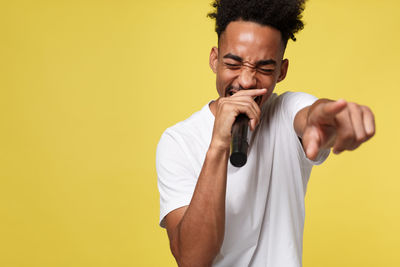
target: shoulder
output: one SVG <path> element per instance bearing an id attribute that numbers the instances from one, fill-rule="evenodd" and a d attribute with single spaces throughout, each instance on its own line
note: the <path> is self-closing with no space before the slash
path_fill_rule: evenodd
<path id="1" fill-rule="evenodd" d="M 214 118 L 209 108 L 207 103 L 202 109 L 194 113 L 186 119 L 166 129 L 161 136 L 160 140 L 157 147 L 157 154 L 162 154 L 163 151 L 170 153 L 172 149 L 177 149 L 188 146 L 192 143 L 199 139 L 203 140 L 208 138 L 209 133 L 212 129 Z"/>
<path id="2" fill-rule="evenodd" d="M 317 99 L 316 97 L 310 94 L 303 92 L 297 92 L 287 91 L 282 94 L 278 97 L 283 106 L 287 108 L 295 107 L 300 105 L 302 106 L 306 106 L 310 105 L 316 101 Z"/>
<path id="3" fill-rule="evenodd" d="M 262 108 L 265 109 L 271 109 L 283 107 L 292 106 L 295 104 L 300 103 L 307 103 L 305 104 L 311 103 L 311 104 L 318 99 L 314 96 L 307 93 L 301 92 L 286 91 L 286 92 L 279 94 L 273 93 L 269 98 Z"/>
<path id="4" fill-rule="evenodd" d="M 279 95 L 275 93 L 273 93 L 262 107 L 262 118 L 261 125 L 265 124 L 267 128 L 280 125 L 286 125 L 286 128 L 292 128 L 294 119 L 296 115 L 301 109 L 314 103 L 317 99 L 317 98 L 307 93 L 301 92 L 297 92 L 287 91 Z"/>

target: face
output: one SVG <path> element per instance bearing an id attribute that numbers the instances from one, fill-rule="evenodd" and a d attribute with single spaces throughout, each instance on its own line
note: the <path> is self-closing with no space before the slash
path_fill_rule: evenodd
<path id="1" fill-rule="evenodd" d="M 219 48 L 213 47 L 210 54 L 210 66 L 216 75 L 216 85 L 218 93 L 222 98 L 233 94 L 242 89 L 258 89 L 265 88 L 269 91 L 262 97 L 255 100 L 260 106 L 265 102 L 272 93 L 277 83 L 285 78 L 288 66 L 288 60 L 283 60 L 284 48 L 280 31 L 274 28 L 247 21 L 236 21 L 228 24 L 227 28 L 221 35 L 219 41 Z"/>

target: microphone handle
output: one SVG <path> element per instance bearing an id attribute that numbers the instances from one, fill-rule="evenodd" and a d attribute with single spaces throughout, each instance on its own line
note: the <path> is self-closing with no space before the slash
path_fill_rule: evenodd
<path id="1" fill-rule="evenodd" d="M 231 152 L 230 159 L 231 164 L 236 167 L 241 167 L 245 165 L 247 161 L 248 145 L 247 137 L 248 129 L 248 125 L 249 119 L 246 114 L 239 114 L 236 118 L 232 128 Z"/>

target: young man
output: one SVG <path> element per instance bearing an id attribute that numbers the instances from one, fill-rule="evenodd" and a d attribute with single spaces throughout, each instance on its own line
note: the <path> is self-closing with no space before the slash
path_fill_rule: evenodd
<path id="1" fill-rule="evenodd" d="M 294 39 L 294 34 L 303 28 L 301 14 L 304 8 L 304 1 L 262 0 L 222 0 L 214 2 L 215 12 L 209 16 L 216 19 L 216 30 L 219 38 L 218 47 L 213 47 L 210 54 L 210 66 L 216 75 L 216 86 L 220 97 L 186 120 L 167 129 L 162 136 L 157 149 L 157 162 L 158 182 L 161 200 L 160 225 L 167 228 L 172 253 L 180 266 L 242 266 L 297 267 L 301 265 L 304 218 L 304 197 L 309 176 L 313 165 L 322 163 L 328 156 L 331 147 L 335 153 L 354 149 L 374 135 L 375 128 L 373 115 L 369 108 L 342 100 L 335 101 L 324 99 L 317 100 L 309 94 L 288 92 L 278 96 L 272 93 L 276 84 L 285 78 L 289 61 L 283 58 L 288 39 Z M 229 163 L 231 129 L 236 117 L 242 113 L 249 117 L 249 149 L 248 160 L 245 166 L 238 169 Z"/>

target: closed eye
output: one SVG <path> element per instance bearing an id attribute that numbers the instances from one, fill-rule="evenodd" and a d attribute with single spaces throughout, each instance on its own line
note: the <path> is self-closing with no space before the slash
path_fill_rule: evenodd
<path id="1" fill-rule="evenodd" d="M 274 69 L 268 69 L 258 68 L 257 70 L 261 73 L 266 74 L 270 74 L 274 72 Z"/>
<path id="2" fill-rule="evenodd" d="M 241 66 L 241 64 L 225 63 L 227 62 L 223 63 L 230 68 L 235 69 L 242 67 Z"/>

